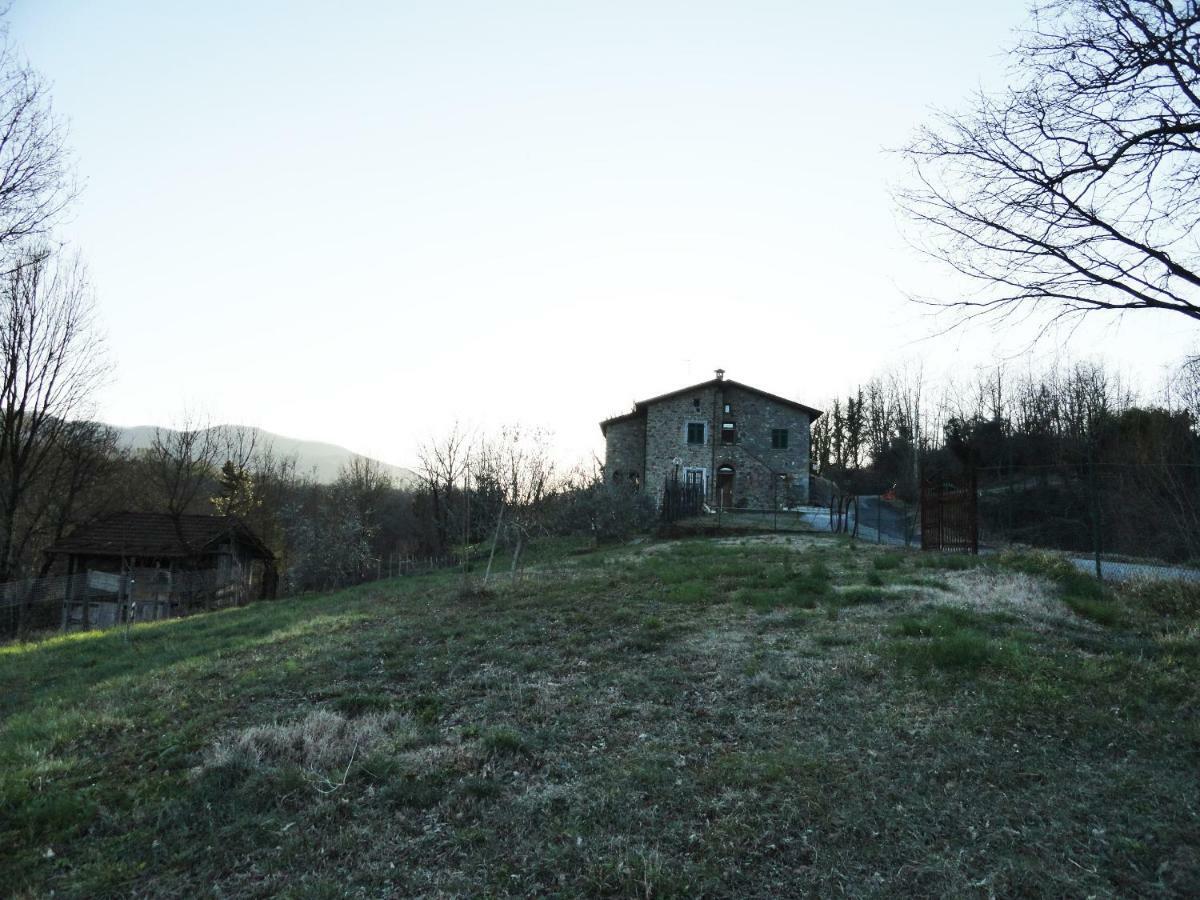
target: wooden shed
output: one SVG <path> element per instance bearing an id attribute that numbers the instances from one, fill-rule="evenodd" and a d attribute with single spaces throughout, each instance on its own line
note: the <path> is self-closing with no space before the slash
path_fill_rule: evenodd
<path id="1" fill-rule="evenodd" d="M 235 517 L 119 512 L 80 527 L 46 552 L 65 563 L 67 588 L 63 600 L 63 627 L 112 625 L 120 621 L 168 618 L 192 612 L 274 597 L 277 583 L 274 554 L 244 522 Z"/>

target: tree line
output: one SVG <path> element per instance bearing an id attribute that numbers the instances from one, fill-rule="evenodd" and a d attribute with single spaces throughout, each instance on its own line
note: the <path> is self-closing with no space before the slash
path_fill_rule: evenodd
<path id="1" fill-rule="evenodd" d="M 914 368 L 876 377 L 831 402 L 813 429 L 813 471 L 842 490 L 863 495 L 893 491 L 900 500 L 916 503 L 922 478 L 933 483 L 974 472 L 979 485 L 982 524 L 992 537 L 1066 549 L 1091 550 L 1098 536 L 1107 550 L 1175 559 L 1200 559 L 1200 359 L 1180 362 L 1154 397 L 1143 399 L 1116 372 L 1097 362 L 1057 364 L 1038 370 L 1007 363 L 981 368 L 968 377 L 931 383 Z"/>
<path id="2" fill-rule="evenodd" d="M 7 579 L 50 574 L 52 561 L 44 550 L 73 529 L 116 511 L 159 512 L 174 520 L 183 540 L 183 517 L 198 514 L 235 516 L 246 523 L 275 554 L 284 594 L 360 583 L 394 567 L 401 560 L 430 560 L 442 565 L 460 564 L 497 548 L 517 567 L 530 540 L 549 535 L 586 535 L 596 541 L 614 540 L 649 526 L 656 510 L 648 496 L 604 484 L 598 464 L 559 471 L 552 458 L 548 431 L 510 426 L 488 435 L 459 428 L 421 445 L 415 483 L 398 483 L 376 460 L 356 456 L 329 484 L 302 470 L 295 456 L 280 455 L 249 429 L 186 421 L 175 429 L 157 429 L 148 449 L 122 448 L 112 427 L 76 420 L 43 432 L 36 449 L 46 460 L 14 500 Z"/>

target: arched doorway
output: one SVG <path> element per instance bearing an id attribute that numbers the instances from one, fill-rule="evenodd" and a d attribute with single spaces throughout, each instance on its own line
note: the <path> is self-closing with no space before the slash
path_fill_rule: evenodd
<path id="1" fill-rule="evenodd" d="M 728 464 L 724 464 L 718 467 L 716 475 L 716 502 L 721 508 L 731 509 L 733 505 L 733 493 L 735 474 L 734 466 Z"/>

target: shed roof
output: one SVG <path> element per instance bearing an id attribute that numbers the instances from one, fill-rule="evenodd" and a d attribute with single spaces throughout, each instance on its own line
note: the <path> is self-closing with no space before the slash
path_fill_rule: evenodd
<path id="1" fill-rule="evenodd" d="M 272 560 L 274 555 L 250 528 L 238 518 L 212 515 L 182 515 L 177 522 L 171 515 L 160 513 L 118 512 L 104 517 L 92 523 L 78 527 L 72 534 L 50 547 L 47 553 L 98 556 L 131 556 L 169 558 L 182 558 L 210 552 L 219 544 L 232 537 L 251 550 L 256 558 Z"/>
<path id="2" fill-rule="evenodd" d="M 601 430 L 605 435 L 609 425 L 643 415 L 648 406 L 689 392 L 711 388 L 718 385 L 730 387 L 757 395 L 777 403 L 806 412 L 814 420 L 822 415 L 822 411 L 806 405 L 733 380 L 724 378 L 714 378 L 644 400 L 636 401 L 634 407 L 630 412 L 609 418 L 600 423 Z"/>

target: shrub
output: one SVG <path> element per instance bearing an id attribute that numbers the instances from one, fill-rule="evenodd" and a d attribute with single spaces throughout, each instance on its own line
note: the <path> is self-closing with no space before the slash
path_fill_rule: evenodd
<path id="1" fill-rule="evenodd" d="M 628 485 L 606 483 L 595 479 L 582 486 L 563 492 L 554 499 L 553 508 L 548 518 L 554 531 L 561 533 L 587 535 L 599 542 L 608 542 L 624 540 L 634 534 L 647 532 L 657 524 L 657 500 L 643 490 L 634 490 Z"/>

